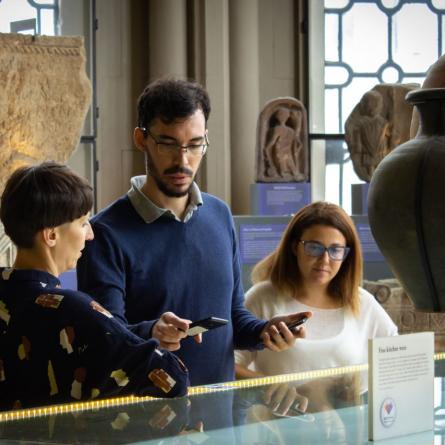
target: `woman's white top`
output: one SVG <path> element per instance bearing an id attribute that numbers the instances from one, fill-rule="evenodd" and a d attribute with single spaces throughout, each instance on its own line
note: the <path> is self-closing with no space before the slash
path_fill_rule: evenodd
<path id="1" fill-rule="evenodd" d="M 385 311 L 372 295 L 363 289 L 359 287 L 360 305 L 359 317 L 353 316 L 351 312 L 343 308 L 335 309 L 324 309 L 314 308 L 301 303 L 289 296 L 279 295 L 269 281 L 255 284 L 246 294 L 246 307 L 259 318 L 267 320 L 274 316 L 305 311 L 311 311 L 314 315 L 305 323 L 306 333 L 306 339 L 297 339 L 293 347 L 281 352 L 274 352 L 267 349 L 259 351 L 235 351 L 235 359 L 236 363 L 266 375 L 275 375 L 367 363 L 368 339 L 372 338 L 397 335 L 397 327 Z"/>

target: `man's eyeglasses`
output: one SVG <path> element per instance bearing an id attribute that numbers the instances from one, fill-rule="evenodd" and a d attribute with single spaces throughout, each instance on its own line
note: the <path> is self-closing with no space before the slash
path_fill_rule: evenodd
<path id="1" fill-rule="evenodd" d="M 303 245 L 305 254 L 312 257 L 318 257 L 322 256 L 327 251 L 330 259 L 336 261 L 343 261 L 347 256 L 350 250 L 350 248 L 346 246 L 341 246 L 333 245 L 326 247 L 322 244 L 318 242 L 314 241 L 309 241 L 299 240 Z"/>
<path id="2" fill-rule="evenodd" d="M 158 153 L 162 156 L 170 157 L 174 157 L 179 153 L 185 152 L 188 157 L 193 158 L 203 157 L 206 152 L 209 145 L 207 134 L 203 136 L 204 142 L 197 144 L 193 144 L 185 146 L 180 145 L 175 143 L 168 143 L 159 141 L 151 134 L 149 130 L 143 127 L 139 127 L 144 133 L 145 135 L 149 135 L 155 143 L 157 148 Z"/>

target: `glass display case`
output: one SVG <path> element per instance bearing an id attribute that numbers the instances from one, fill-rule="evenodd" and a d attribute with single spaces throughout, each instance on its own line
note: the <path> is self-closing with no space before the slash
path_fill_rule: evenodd
<path id="1" fill-rule="evenodd" d="M 120 444 L 252 444 L 260 445 L 287 444 L 357 444 L 368 443 L 367 388 L 367 365 L 355 366 L 241 381 L 222 384 L 190 388 L 189 396 L 175 399 L 161 399 L 128 397 L 0 413 L 0 443 L 66 444 L 95 443 Z M 445 435 L 445 379 L 445 353 L 435 355 L 435 430 L 391 440 L 391 444 L 443 444 Z"/>

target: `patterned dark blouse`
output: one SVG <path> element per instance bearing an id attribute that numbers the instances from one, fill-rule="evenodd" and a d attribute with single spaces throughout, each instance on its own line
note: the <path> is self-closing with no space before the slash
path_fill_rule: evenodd
<path id="1" fill-rule="evenodd" d="M 172 397 L 184 395 L 189 384 L 188 371 L 175 355 L 167 351 L 159 349 L 157 339 L 143 340 L 131 332 L 98 303 L 84 293 L 60 288 L 60 281 L 50 273 L 34 270 L 19 270 L 0 268 L 0 409 L 5 410 L 130 394 Z"/>

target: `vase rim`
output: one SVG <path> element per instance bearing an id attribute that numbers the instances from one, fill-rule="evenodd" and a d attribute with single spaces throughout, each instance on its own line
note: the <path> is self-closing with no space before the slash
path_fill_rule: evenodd
<path id="1" fill-rule="evenodd" d="M 413 90 L 409 91 L 405 97 L 407 101 L 413 104 L 422 103 L 420 102 L 435 100 L 441 100 L 445 99 L 445 88 L 420 88 Z"/>

